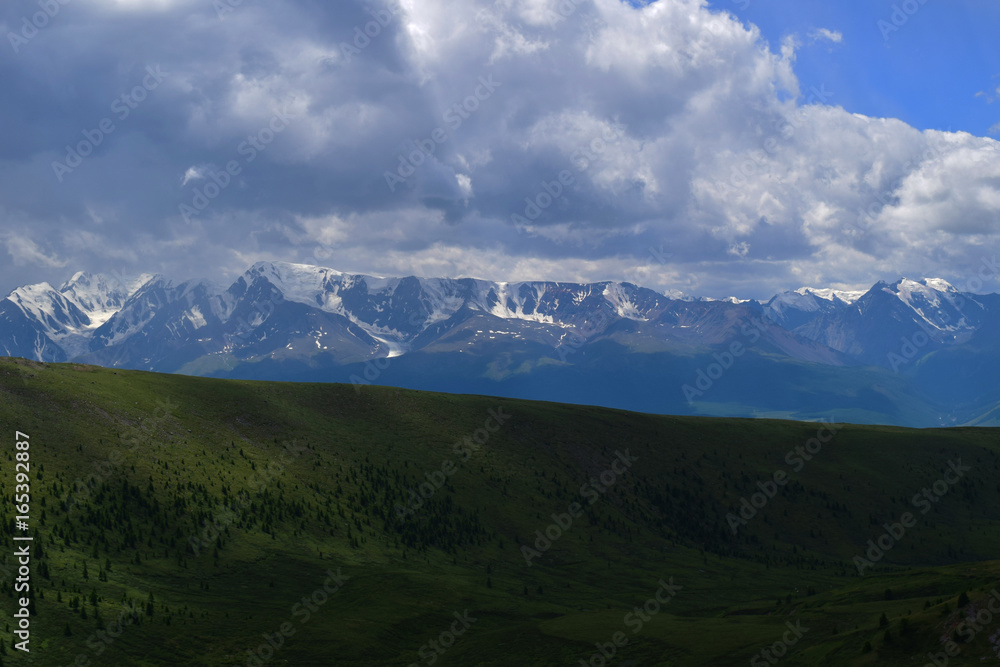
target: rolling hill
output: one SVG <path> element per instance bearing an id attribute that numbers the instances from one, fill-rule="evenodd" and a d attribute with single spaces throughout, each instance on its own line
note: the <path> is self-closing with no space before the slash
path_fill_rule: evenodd
<path id="1" fill-rule="evenodd" d="M 0 420 L 9 443 L 0 488 L 6 502 L 3 536 L 32 534 L 30 656 L 14 649 L 13 624 L 2 628 L 2 664 L 71 665 L 733 665 L 923 665 L 939 654 L 960 665 L 996 658 L 1000 617 L 989 610 L 1000 580 L 1000 440 L 990 428 L 908 430 L 896 427 L 638 414 L 611 409 L 478 396 L 458 396 L 375 386 L 221 380 L 4 358 L 0 363 Z M 30 444 L 29 531 L 14 524 L 15 442 L 19 431 Z M 14 614 L 15 558 L 3 560 L 5 609 Z"/>

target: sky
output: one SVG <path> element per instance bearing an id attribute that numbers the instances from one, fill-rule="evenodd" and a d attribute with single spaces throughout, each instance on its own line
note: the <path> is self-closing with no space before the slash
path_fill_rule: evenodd
<path id="1" fill-rule="evenodd" d="M 1000 292 L 997 273 L 976 279 L 995 257 L 1000 228 L 1000 56 L 1000 4 L 992 0 L 846 0 L 835 4 L 810 0 L 659 0 L 648 4 L 615 0 L 387 0 L 322 2 L 318 0 L 10 0 L 0 8 L 0 120 L 0 292 L 43 280 L 57 285 L 79 271 L 210 279 L 225 286 L 258 260 L 292 261 L 384 276 L 474 277 L 494 280 L 629 281 L 663 291 L 678 290 L 695 296 L 759 298 L 802 286 L 865 289 L 877 281 L 939 276 L 968 291 Z"/>

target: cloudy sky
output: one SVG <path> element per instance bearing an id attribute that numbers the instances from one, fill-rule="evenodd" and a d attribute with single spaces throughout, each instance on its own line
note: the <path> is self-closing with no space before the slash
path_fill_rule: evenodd
<path id="1" fill-rule="evenodd" d="M 864 288 L 882 278 L 940 276 L 965 289 L 985 258 L 994 258 L 1000 236 L 1000 75 L 1000 4 L 992 0 L 849 0 L 833 3 L 810 0 L 658 0 L 647 5 L 616 0 L 337 0 L 9 0 L 0 9 L 0 119 L 0 291 L 42 279 L 57 284 L 79 270 L 130 273 L 155 270 L 176 278 L 204 277 L 226 283 L 257 260 L 287 260 L 381 275 L 470 276 L 493 279 L 624 280 L 697 295 L 759 297 L 802 286 Z M 1000 279 L 990 279 L 979 291 L 1000 291 Z"/>

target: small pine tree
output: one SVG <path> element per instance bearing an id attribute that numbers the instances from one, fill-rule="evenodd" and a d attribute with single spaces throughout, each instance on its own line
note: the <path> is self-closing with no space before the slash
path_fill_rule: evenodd
<path id="1" fill-rule="evenodd" d="M 882 613 L 879 620 L 879 628 L 883 628 L 887 627 L 889 623 L 888 619 L 885 614 L 886 613 Z"/>
<path id="2" fill-rule="evenodd" d="M 966 592 L 963 591 L 959 596 L 957 604 L 957 608 L 961 609 L 968 605 L 970 601 Z"/>

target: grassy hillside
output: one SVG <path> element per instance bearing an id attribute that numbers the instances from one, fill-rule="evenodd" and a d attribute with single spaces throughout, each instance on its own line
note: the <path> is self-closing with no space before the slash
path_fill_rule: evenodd
<path id="1" fill-rule="evenodd" d="M 15 430 L 30 435 L 33 615 L 30 657 L 12 649 L 12 624 L 1 628 L 3 665 L 603 665 L 651 665 L 925 665 L 930 652 L 959 651 L 949 665 L 996 660 L 1000 615 L 989 611 L 990 595 L 1000 583 L 1000 503 L 1000 437 L 991 429 L 922 430 L 755 420 L 662 417 L 575 406 L 369 387 L 227 381 L 0 359 L 0 425 L 3 438 L 4 541 L 14 545 Z M 15 559 L 10 555 L 1 565 L 5 618 L 14 612 Z M 883 523 L 899 537 L 887 552 L 866 554 L 868 540 L 888 542 Z M 962 625 L 962 618 L 979 613 L 978 626 Z"/>

